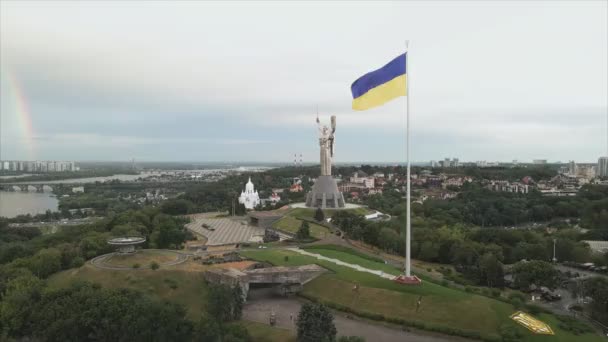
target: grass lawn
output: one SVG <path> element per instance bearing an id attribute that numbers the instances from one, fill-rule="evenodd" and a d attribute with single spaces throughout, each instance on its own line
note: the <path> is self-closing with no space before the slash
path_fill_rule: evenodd
<path id="1" fill-rule="evenodd" d="M 175 252 L 170 251 L 154 250 L 155 251 L 147 250 L 138 250 L 135 254 L 127 255 L 114 254 L 110 258 L 106 259 L 106 263 L 112 265 L 117 266 L 121 266 L 132 267 L 134 264 L 138 264 L 142 266 L 149 266 L 151 262 L 155 261 L 160 264 L 176 260 L 178 256 Z"/>
<path id="2" fill-rule="evenodd" d="M 275 327 L 255 322 L 247 321 L 240 321 L 246 327 L 252 338 L 254 342 L 295 342 L 296 340 L 295 334 L 289 330 Z"/>
<path id="3" fill-rule="evenodd" d="M 315 216 L 316 209 L 301 208 L 295 208 L 286 215 L 289 216 L 301 219 L 314 219 L 314 214 Z M 353 213 L 361 215 L 366 215 L 375 212 L 365 207 L 359 207 L 361 208 L 345 209 L 339 209 L 342 210 L 347 210 Z M 325 209 L 323 211 L 326 219 L 332 216 L 337 211 L 334 209 Z"/>
<path id="4" fill-rule="evenodd" d="M 273 224 L 274 228 L 287 232 L 295 234 L 302 224 L 302 220 L 296 218 L 291 216 L 285 216 Z M 331 233 L 327 228 L 317 224 L 309 222 L 310 233 L 312 237 L 318 239 L 322 239 Z"/>
<path id="5" fill-rule="evenodd" d="M 385 317 L 402 319 L 481 333 L 487 336 L 497 336 L 501 326 L 505 325 L 518 327 L 525 337 L 522 341 L 586 341 L 601 341 L 601 337 L 590 334 L 575 336 L 559 329 L 556 318 L 550 315 L 542 315 L 541 318 L 550 324 L 556 335 L 550 336 L 533 335 L 522 327 L 517 326 L 509 317 L 516 310 L 509 304 L 486 297 L 442 286 L 425 280 L 421 286 L 404 286 L 368 273 L 360 272 L 325 261 L 284 250 L 242 252 L 248 257 L 269 262 L 276 265 L 299 265 L 316 263 L 334 272 L 321 276 L 305 285 L 302 295 L 314 299 L 371 314 L 380 314 Z M 398 270 L 389 265 L 371 260 L 343 251 L 335 250 L 311 249 L 312 252 L 369 268 L 380 270 L 393 274 L 399 274 Z M 420 296 L 422 305 L 416 313 L 416 302 Z M 352 290 L 355 284 L 359 285 L 359 291 Z"/>
<path id="6" fill-rule="evenodd" d="M 135 270 L 111 270 L 99 269 L 87 263 L 80 268 L 67 270 L 52 275 L 48 281 L 50 288 L 61 288 L 69 286 L 74 281 L 87 281 L 99 284 L 107 288 L 129 288 L 138 290 L 154 297 L 176 303 L 185 307 L 188 313 L 188 317 L 196 322 L 199 318 L 206 301 L 207 288 L 204 283 L 202 273 L 167 269 L 161 268 L 155 271 L 147 269 Z"/>

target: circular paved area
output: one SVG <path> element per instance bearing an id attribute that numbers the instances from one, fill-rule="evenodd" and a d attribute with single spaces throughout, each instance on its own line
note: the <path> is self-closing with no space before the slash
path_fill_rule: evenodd
<path id="1" fill-rule="evenodd" d="M 132 270 L 136 269 L 131 266 L 113 265 L 108 262 L 111 257 L 119 253 L 108 253 L 94 258 L 90 261 L 92 265 L 96 267 L 101 269 L 116 270 Z M 158 263 L 161 267 L 164 266 L 171 266 L 183 263 L 188 259 L 188 254 L 185 254 L 178 251 L 170 250 L 147 249 L 143 250 L 139 250 L 138 253 L 143 252 L 148 252 L 161 251 L 166 254 L 167 252 L 175 254 L 175 259 L 169 261 Z M 139 269 L 148 269 L 151 267 L 148 265 L 140 265 Z"/>

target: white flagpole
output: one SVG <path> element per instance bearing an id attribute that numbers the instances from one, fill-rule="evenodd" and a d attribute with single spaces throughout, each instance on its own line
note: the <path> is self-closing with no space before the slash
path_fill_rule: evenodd
<path id="1" fill-rule="evenodd" d="M 409 52 L 408 50 L 409 40 L 406 40 L 405 44 L 406 48 L 405 62 L 406 78 L 406 136 L 406 148 L 407 170 L 407 185 L 406 224 L 406 248 L 405 271 L 405 277 L 411 277 L 411 215 L 410 211 L 411 183 L 410 175 L 411 171 L 410 164 L 410 121 L 409 117 L 410 113 L 410 98 L 409 94 L 410 72 L 410 66 L 408 62 L 409 58 Z"/>

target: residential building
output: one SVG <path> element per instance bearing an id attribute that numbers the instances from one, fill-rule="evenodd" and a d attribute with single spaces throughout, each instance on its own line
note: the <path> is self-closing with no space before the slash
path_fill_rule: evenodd
<path id="1" fill-rule="evenodd" d="M 568 165 L 568 174 L 573 176 L 577 174 L 577 166 L 575 162 L 574 161 L 570 161 Z"/>
<path id="2" fill-rule="evenodd" d="M 608 156 L 604 157 L 600 157 L 598 160 L 597 170 L 597 174 L 595 174 L 599 177 L 608 177 Z"/>
<path id="3" fill-rule="evenodd" d="M 360 183 L 364 184 L 366 188 L 370 189 L 375 188 L 375 178 L 373 177 L 368 176 L 365 172 L 361 171 L 358 171 L 354 173 L 352 177 L 350 177 L 350 182 L 353 183 Z"/>

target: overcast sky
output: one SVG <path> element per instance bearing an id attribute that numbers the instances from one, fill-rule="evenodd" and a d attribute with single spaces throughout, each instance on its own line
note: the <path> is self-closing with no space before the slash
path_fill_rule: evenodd
<path id="1" fill-rule="evenodd" d="M 319 160 L 315 121 L 317 104 L 323 121 L 337 115 L 336 161 L 405 161 L 405 98 L 397 99 L 380 108 L 356 113 L 351 108 L 350 84 L 362 74 L 379 67 L 404 51 L 404 40 L 410 39 L 411 151 L 414 162 L 456 157 L 462 160 L 528 160 L 535 159 L 593 161 L 606 153 L 608 98 L 608 9 L 606 1 L 470 2 L 310 2 L 306 3 L 159 1 L 105 2 L 2 1 L 0 7 L 1 136 L 0 159 L 142 160 L 155 161 L 261 161 L 290 162 L 295 152 L 308 162 Z M 23 116 L 14 99 L 24 97 L 32 123 L 29 135 L 21 122 Z M 21 95 L 12 84 L 20 84 Z"/>

